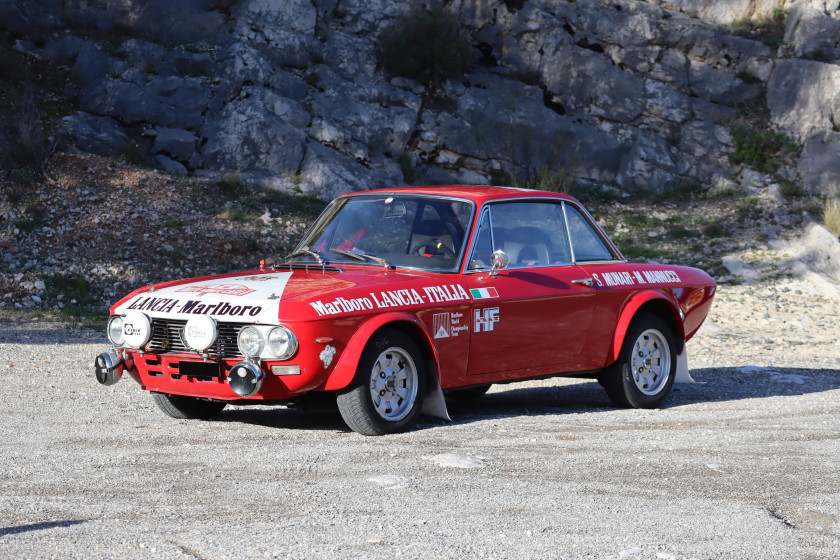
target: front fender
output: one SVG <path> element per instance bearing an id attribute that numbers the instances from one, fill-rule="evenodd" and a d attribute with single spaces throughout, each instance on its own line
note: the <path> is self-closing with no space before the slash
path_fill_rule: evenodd
<path id="1" fill-rule="evenodd" d="M 627 331 L 632 320 L 641 307 L 650 302 L 657 300 L 661 301 L 667 306 L 671 313 L 677 328 L 677 334 L 680 342 L 685 341 L 685 335 L 681 318 L 679 312 L 679 307 L 676 301 L 665 292 L 658 290 L 647 290 L 633 295 L 625 305 L 618 320 L 612 343 L 612 348 L 610 354 L 610 363 L 614 362 L 618 359 Z"/>
<path id="2" fill-rule="evenodd" d="M 340 357 L 333 371 L 328 378 L 324 386 L 324 390 L 338 390 L 347 387 L 354 378 L 362 353 L 368 341 L 378 329 L 388 324 L 401 322 L 413 324 L 423 337 L 421 348 L 429 351 L 429 355 L 434 363 L 436 371 L 440 371 L 437 354 L 431 339 L 421 321 L 416 317 L 410 314 L 402 312 L 392 312 L 374 316 L 367 321 L 352 335 Z"/>

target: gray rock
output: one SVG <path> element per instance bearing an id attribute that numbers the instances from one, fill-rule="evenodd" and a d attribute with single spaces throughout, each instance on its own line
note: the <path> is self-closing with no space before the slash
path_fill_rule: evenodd
<path id="1" fill-rule="evenodd" d="M 373 162 L 370 167 L 364 166 L 348 156 L 313 141 L 307 141 L 306 146 L 306 153 L 300 168 L 300 182 L 295 187 L 305 194 L 327 200 L 346 192 L 397 186 L 405 184 L 401 169 L 395 161 L 383 157 Z M 287 183 L 279 187 L 287 189 L 292 186 Z"/>
<path id="2" fill-rule="evenodd" d="M 154 165 L 168 173 L 178 176 L 188 176 L 188 169 L 181 163 L 173 160 L 161 154 L 159 154 L 152 157 Z"/>
<path id="3" fill-rule="evenodd" d="M 633 190 L 650 190 L 659 191 L 675 181 L 677 168 L 667 144 L 663 139 L 646 132 L 640 132 L 630 150 L 623 158 L 615 181 L 623 187 Z"/>
<path id="4" fill-rule="evenodd" d="M 825 12 L 824 2 L 818 2 L 817 5 L 796 5 L 791 7 L 790 12 L 787 18 L 785 41 L 793 47 L 794 56 L 801 58 L 808 58 L 828 62 L 836 62 L 840 53 L 840 22 Z"/>
<path id="5" fill-rule="evenodd" d="M 196 135 L 186 130 L 165 128 L 166 127 L 159 127 L 152 148 L 154 152 L 167 154 L 176 160 L 183 162 L 188 161 L 190 157 L 194 152 L 197 139 Z"/>
<path id="6" fill-rule="evenodd" d="M 93 42 L 85 41 L 80 47 L 72 70 L 71 79 L 78 84 L 83 93 L 86 88 L 96 89 L 96 85 L 107 77 L 120 74 L 127 68 L 125 63 L 104 53 L 100 47 Z"/>
<path id="7" fill-rule="evenodd" d="M 464 163 L 483 161 L 482 168 L 473 170 L 486 172 L 491 169 L 517 174 L 538 172 L 544 168 L 557 172 L 574 172 L 580 176 L 595 180 L 614 181 L 620 160 L 626 151 L 614 137 L 574 118 L 561 115 L 545 106 L 542 89 L 491 75 L 473 76 L 474 86 L 467 89 L 459 101 L 457 115 L 443 113 L 424 115 L 421 131 L 440 135 L 436 149 L 465 157 Z M 515 170 L 513 160 L 520 166 Z M 448 164 L 458 164 L 458 159 Z"/>
<path id="8" fill-rule="evenodd" d="M 25 2 L 19 1 L 6 1 L 0 2 L 0 28 L 6 28 L 11 30 L 22 31 L 60 27 L 64 25 L 62 18 L 63 4 L 62 0 L 30 0 Z"/>
<path id="9" fill-rule="evenodd" d="M 840 133 L 830 131 L 813 135 L 803 149 L 798 162 L 798 171 L 803 184 L 808 192 L 814 193 L 826 196 L 838 196 L 840 187 Z"/>
<path id="10" fill-rule="evenodd" d="M 205 166 L 213 169 L 270 172 L 274 174 L 282 181 L 289 181 L 297 171 L 303 158 L 304 130 L 311 120 L 308 111 L 297 102 L 280 96 L 266 89 L 253 87 L 243 89 L 243 97 L 226 104 L 219 114 L 208 118 L 205 133 L 206 143 L 201 151 Z"/>
<path id="11" fill-rule="evenodd" d="M 406 103 L 401 103 L 399 99 L 390 98 L 396 105 L 388 104 L 389 99 L 384 94 L 377 104 L 361 100 L 365 93 L 348 83 L 334 77 L 323 83 L 324 91 L 315 93 L 312 104 L 313 118 L 307 133 L 323 144 L 334 148 L 359 161 L 369 161 L 372 153 L 381 152 L 396 156 L 404 152 L 415 125 L 420 103 L 411 103 L 416 97 L 404 91 Z"/>
<path id="12" fill-rule="evenodd" d="M 307 96 L 310 91 L 311 87 L 299 77 L 279 67 L 264 53 L 242 42 L 236 42 L 225 48 L 220 55 L 220 60 L 218 73 L 223 79 L 215 95 L 230 98 L 237 96 L 244 85 L 267 86 L 277 91 L 280 95 L 296 100 L 300 100 Z"/>
<path id="13" fill-rule="evenodd" d="M 752 100 L 762 95 L 764 91 L 762 85 L 747 83 L 733 75 L 715 68 L 703 62 L 692 61 L 689 72 L 691 93 L 694 95 L 712 102 L 734 107 L 739 104 Z"/>
<path id="14" fill-rule="evenodd" d="M 144 40 L 132 38 L 124 41 L 120 46 L 118 50 L 120 56 L 131 68 L 139 70 L 145 73 L 153 74 L 164 61 L 167 56 L 167 49 L 161 45 Z"/>
<path id="15" fill-rule="evenodd" d="M 654 117 L 677 123 L 683 122 L 691 118 L 692 114 L 691 108 L 692 104 L 689 96 L 681 93 L 673 89 L 664 83 L 653 80 L 648 80 L 645 84 L 645 92 L 646 102 L 645 113 Z"/>
<path id="16" fill-rule="evenodd" d="M 127 123 L 149 122 L 168 127 L 198 129 L 202 123 L 202 114 L 209 100 L 209 91 L 206 85 L 196 78 L 162 77 L 155 76 L 145 85 L 136 83 L 133 75 L 128 75 L 129 82 L 121 79 L 106 79 L 85 89 L 81 94 L 80 105 L 83 110 L 115 117 Z"/>
<path id="17" fill-rule="evenodd" d="M 742 19 L 753 19 L 757 20 L 771 16 L 774 8 L 779 6 L 779 0 L 734 0 L 723 2 L 716 0 L 657 0 L 660 4 L 671 9 L 676 9 L 689 15 L 713 23 L 727 25 Z"/>
<path id="18" fill-rule="evenodd" d="M 683 126 L 679 146 L 680 152 L 686 156 L 686 163 L 689 165 L 698 160 L 723 168 L 728 165 L 728 155 L 733 146 L 729 128 L 704 121 L 693 121 Z"/>
<path id="19" fill-rule="evenodd" d="M 568 47 L 562 46 L 546 52 L 539 69 L 543 83 L 550 92 L 558 96 L 575 108 L 586 108 L 589 113 L 610 120 L 621 122 L 631 122 L 641 114 L 644 108 L 644 83 L 639 77 L 614 65 L 605 55 L 575 46 Z"/>
<path id="20" fill-rule="evenodd" d="M 840 67 L 819 62 L 796 59 L 786 59 L 778 63 L 768 83 L 767 90 L 767 103 L 771 113 L 773 123 L 782 128 L 802 142 L 813 132 L 832 130 L 835 122 L 840 122 Z"/>
<path id="21" fill-rule="evenodd" d="M 277 64 L 300 67 L 306 67 L 312 63 L 312 53 L 320 48 L 320 43 L 314 36 L 317 12 L 310 0 L 247 0 L 236 3 L 231 9 L 231 16 L 234 22 L 235 34 L 239 40 L 247 43 L 264 52 Z"/>
<path id="22" fill-rule="evenodd" d="M 57 40 L 47 42 L 44 47 L 44 51 L 50 64 L 57 66 L 72 66 L 74 63 L 82 47 L 85 45 L 86 41 L 78 37 L 72 35 L 68 35 Z"/>
<path id="23" fill-rule="evenodd" d="M 179 44 L 214 39 L 225 22 L 225 16 L 219 9 L 224 3 L 212 0 L 129 0 L 118 2 L 107 0 L 65 0 L 64 5 L 64 16 L 67 21 L 80 26 L 102 30 L 123 29 L 128 28 L 136 34 L 149 36 L 168 43 Z"/>
<path id="24" fill-rule="evenodd" d="M 81 149 L 85 151 L 105 156 L 117 156 L 122 154 L 134 144 L 121 126 L 112 118 L 88 114 L 82 112 L 63 118 L 63 126 L 69 133 L 75 144 Z"/>

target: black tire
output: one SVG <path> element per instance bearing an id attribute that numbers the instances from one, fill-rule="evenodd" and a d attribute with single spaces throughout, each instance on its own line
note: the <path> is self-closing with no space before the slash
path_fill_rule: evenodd
<path id="1" fill-rule="evenodd" d="M 398 330 L 386 328 L 377 332 L 368 342 L 361 356 L 355 377 L 350 386 L 339 394 L 336 399 L 340 413 L 347 425 L 355 432 L 369 436 L 403 432 L 414 426 L 420 413 L 425 395 L 426 379 L 424 360 L 416 344 L 412 338 Z"/>
<path id="2" fill-rule="evenodd" d="M 676 353 L 675 336 L 672 330 L 662 318 L 651 313 L 641 313 L 632 320 L 626 334 L 618 360 L 604 370 L 598 380 L 616 406 L 635 408 L 657 408 L 664 402 L 672 388 L 676 372 Z"/>
<path id="3" fill-rule="evenodd" d="M 461 389 L 456 389 L 448 390 L 445 394 L 446 399 L 462 400 L 471 400 L 479 398 L 487 393 L 491 386 L 491 384 L 477 386 Z"/>
<path id="4" fill-rule="evenodd" d="M 219 415 L 226 405 L 225 402 L 207 400 L 191 397 L 153 392 L 152 397 L 155 403 L 164 413 L 173 418 L 180 419 L 188 419 L 209 420 Z"/>

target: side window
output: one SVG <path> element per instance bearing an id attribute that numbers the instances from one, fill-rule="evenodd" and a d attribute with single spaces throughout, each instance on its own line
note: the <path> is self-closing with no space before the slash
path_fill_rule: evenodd
<path id="1" fill-rule="evenodd" d="M 576 262 L 587 261 L 615 260 L 615 257 L 595 230 L 585 217 L 576 208 L 566 203 L 565 207 L 571 241 Z"/>
<path id="2" fill-rule="evenodd" d="M 481 223 L 475 255 L 486 254 L 487 258 L 480 258 L 489 267 L 489 257 L 493 249 L 501 249 L 508 255 L 511 267 L 542 266 L 556 264 L 570 264 L 571 258 L 562 207 L 559 203 L 536 201 L 492 204 L 489 208 L 492 226 L 492 238 L 494 246 L 490 248 L 490 235 L 485 230 L 487 224 Z"/>
<path id="3" fill-rule="evenodd" d="M 480 270 L 490 268 L 491 264 L 491 257 L 494 250 L 492 247 L 490 232 L 490 221 L 488 212 L 484 212 L 482 215 L 475 246 L 468 267 L 469 270 Z"/>

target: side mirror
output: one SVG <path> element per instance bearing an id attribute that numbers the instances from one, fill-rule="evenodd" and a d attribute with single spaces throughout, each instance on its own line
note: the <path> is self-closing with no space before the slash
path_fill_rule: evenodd
<path id="1" fill-rule="evenodd" d="M 504 269 L 508 266 L 510 261 L 508 255 L 502 250 L 500 249 L 493 252 L 491 260 L 492 266 L 490 273 L 491 276 L 494 277 L 498 274 L 498 271 Z"/>

